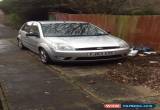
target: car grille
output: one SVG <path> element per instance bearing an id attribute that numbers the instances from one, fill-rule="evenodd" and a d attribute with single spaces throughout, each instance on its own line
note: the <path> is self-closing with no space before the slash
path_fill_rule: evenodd
<path id="1" fill-rule="evenodd" d="M 83 51 L 87 50 L 85 51 L 90 50 L 99 50 L 112 49 L 116 49 L 121 47 L 118 46 L 114 46 L 110 47 L 97 47 L 85 48 L 79 48 L 75 49 L 78 51 L 85 50 Z"/>
<path id="2" fill-rule="evenodd" d="M 78 60 L 104 60 L 102 59 L 106 60 L 105 59 L 117 58 L 121 58 L 123 56 L 121 55 L 114 55 L 110 56 L 104 56 L 90 57 L 79 57 L 75 59 Z"/>

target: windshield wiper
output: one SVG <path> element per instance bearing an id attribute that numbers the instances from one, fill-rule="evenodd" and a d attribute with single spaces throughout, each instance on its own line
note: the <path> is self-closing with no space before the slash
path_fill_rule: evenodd
<path id="1" fill-rule="evenodd" d="M 107 33 L 103 34 L 95 34 L 95 36 L 99 36 L 108 35 L 110 34 Z"/>
<path id="2" fill-rule="evenodd" d="M 55 36 L 57 35 L 51 36 L 48 37 L 76 37 L 83 36 L 81 37 L 85 36 L 83 37 L 88 36 L 97 36 L 110 35 L 107 33 L 103 34 L 99 34 L 91 35 L 59 35 Z"/>

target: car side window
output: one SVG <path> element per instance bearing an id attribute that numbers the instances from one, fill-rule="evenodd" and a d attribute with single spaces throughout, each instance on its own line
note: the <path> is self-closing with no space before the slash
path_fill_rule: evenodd
<path id="1" fill-rule="evenodd" d="M 38 26 L 36 26 L 32 25 L 30 31 L 30 33 L 33 33 L 39 35 L 39 31 Z"/>
<path id="2" fill-rule="evenodd" d="M 22 27 L 22 30 L 28 33 L 29 33 L 30 29 L 30 25 L 26 24 Z"/>

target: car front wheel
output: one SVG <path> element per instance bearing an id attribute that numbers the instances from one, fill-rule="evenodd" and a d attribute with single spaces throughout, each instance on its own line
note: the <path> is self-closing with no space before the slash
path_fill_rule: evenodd
<path id="1" fill-rule="evenodd" d="M 49 55 L 47 53 L 44 49 L 40 49 L 39 54 L 40 54 L 40 58 L 42 62 L 42 63 L 47 64 L 49 64 L 51 60 L 50 59 Z"/>

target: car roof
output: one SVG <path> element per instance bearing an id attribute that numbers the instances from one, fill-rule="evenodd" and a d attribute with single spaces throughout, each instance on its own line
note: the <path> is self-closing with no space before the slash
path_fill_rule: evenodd
<path id="1" fill-rule="evenodd" d="M 34 23 L 32 22 L 38 22 L 42 24 L 46 24 L 55 23 L 86 23 L 88 22 L 78 21 L 28 21 L 30 22 Z"/>

